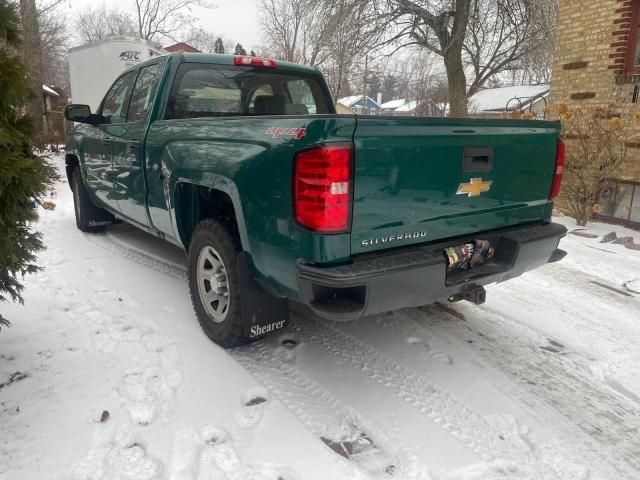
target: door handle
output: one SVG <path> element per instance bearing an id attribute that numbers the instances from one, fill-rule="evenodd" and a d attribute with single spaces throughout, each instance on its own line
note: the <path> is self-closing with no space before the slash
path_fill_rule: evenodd
<path id="1" fill-rule="evenodd" d="M 494 151 L 493 147 L 468 147 L 464 149 L 463 156 L 463 172 L 486 172 L 491 171 L 493 165 Z"/>

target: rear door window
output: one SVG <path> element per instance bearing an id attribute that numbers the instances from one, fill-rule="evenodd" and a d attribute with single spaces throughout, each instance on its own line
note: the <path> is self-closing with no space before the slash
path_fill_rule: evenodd
<path id="1" fill-rule="evenodd" d="M 116 80 L 106 95 L 101 106 L 100 113 L 108 122 L 113 124 L 125 122 L 126 111 L 132 86 L 135 76 L 135 70 L 124 74 Z"/>
<path id="2" fill-rule="evenodd" d="M 252 67 L 232 66 L 190 63 L 183 63 L 178 69 L 164 118 L 175 119 L 229 116 L 287 115 L 298 115 L 332 113 L 331 99 L 322 82 L 314 75 L 287 74 L 276 69 L 257 69 Z"/>
<path id="3" fill-rule="evenodd" d="M 162 63 L 156 63 L 142 68 L 139 73 L 134 86 L 127 115 L 127 121 L 132 122 L 138 122 L 146 120 L 148 114 L 153 103 L 159 84 L 162 71 Z"/>

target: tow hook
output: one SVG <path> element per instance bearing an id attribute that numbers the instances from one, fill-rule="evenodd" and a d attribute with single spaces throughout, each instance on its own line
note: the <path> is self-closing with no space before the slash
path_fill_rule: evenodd
<path id="1" fill-rule="evenodd" d="M 448 298 L 448 301 L 452 303 L 464 300 L 468 301 L 476 305 L 480 305 L 485 303 L 486 299 L 486 290 L 481 286 L 469 286 L 460 293 L 454 295 Z"/>

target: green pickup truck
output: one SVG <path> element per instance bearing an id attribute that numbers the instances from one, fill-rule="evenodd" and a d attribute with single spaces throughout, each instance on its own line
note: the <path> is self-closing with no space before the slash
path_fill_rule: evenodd
<path id="1" fill-rule="evenodd" d="M 440 300 L 484 302 L 486 284 L 507 280 L 567 255 L 557 247 L 567 229 L 549 221 L 562 177 L 565 150 L 559 139 L 559 123 L 537 121 L 456 119 L 337 115 L 327 84 L 317 69 L 258 57 L 172 53 L 132 67 L 115 80 L 95 114 L 85 105 L 67 105 L 66 119 L 79 123 L 70 134 L 66 148 L 66 169 L 74 197 L 77 227 L 84 232 L 99 232 L 118 219 L 182 247 L 187 252 L 189 283 L 195 312 L 207 336 L 228 348 L 255 340 L 286 326 L 289 300 L 305 304 L 319 316 L 333 320 L 345 320 Z"/>

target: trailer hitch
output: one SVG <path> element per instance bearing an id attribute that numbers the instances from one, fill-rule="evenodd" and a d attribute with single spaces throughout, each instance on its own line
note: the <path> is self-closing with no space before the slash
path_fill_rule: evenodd
<path id="1" fill-rule="evenodd" d="M 468 301 L 476 305 L 480 305 L 485 303 L 486 299 L 486 290 L 481 286 L 474 285 L 466 287 L 463 291 L 448 298 L 449 303 L 453 303 L 464 300 Z"/>

